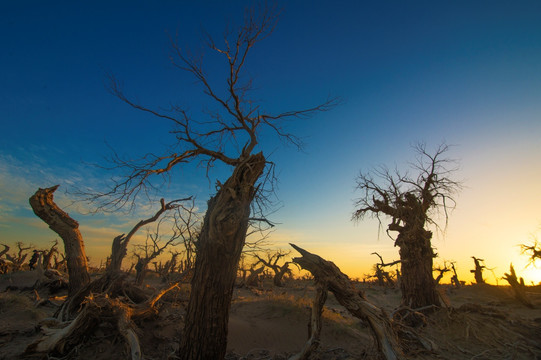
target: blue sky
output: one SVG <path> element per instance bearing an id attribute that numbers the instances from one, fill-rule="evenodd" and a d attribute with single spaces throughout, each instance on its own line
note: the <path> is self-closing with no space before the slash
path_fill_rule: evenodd
<path id="1" fill-rule="evenodd" d="M 288 129 L 307 143 L 303 152 L 284 146 L 275 136 L 262 138 L 262 149 L 277 164 L 279 209 L 272 219 L 281 224 L 272 236 L 278 245 L 293 242 L 333 259 L 347 272 L 362 276 L 374 261 L 369 253 L 379 250 L 386 259 L 399 258 L 391 240 L 379 235 L 377 222 L 352 223 L 355 177 L 359 171 L 381 164 L 403 166 L 414 158 L 410 145 L 421 140 L 432 148 L 443 141 L 456 145 L 448 155 L 462 161 L 457 177 L 464 180 L 464 187 L 446 233 L 437 235 L 433 242 L 443 258 L 456 260 L 465 278 L 471 266 L 469 256 L 485 257 L 499 275 L 507 270 L 509 261 L 522 262 L 516 244 L 527 241 L 539 228 L 541 221 L 539 180 L 541 173 L 541 4 L 537 2 L 433 2 L 285 1 L 276 3 L 283 10 L 274 34 L 256 47 L 248 60 L 247 75 L 253 78 L 262 107 L 273 113 L 315 106 L 330 96 L 339 96 L 343 103 L 333 110 L 289 125 Z M 167 107 L 170 103 L 183 105 L 196 115 L 207 103 L 194 79 L 170 65 L 170 37 L 177 37 L 179 44 L 196 52 L 204 49 L 202 28 L 219 41 L 226 27 L 239 24 L 248 1 L 153 2 L 125 1 L 87 3 L 20 1 L 0 5 L 0 85 L 0 111 L 2 122 L 0 141 L 0 242 L 26 241 L 39 246 L 57 237 L 31 213 L 26 199 L 38 188 L 60 183 L 63 191 L 79 187 L 103 187 L 111 175 L 87 164 L 103 163 L 111 145 L 122 155 L 137 157 L 149 152 L 159 153 L 174 140 L 168 135 L 169 124 L 133 110 L 107 92 L 107 74 L 113 74 L 123 83 L 126 93 L 149 107 Z M 84 215 L 86 205 L 68 203 L 71 196 L 59 191 L 57 198 L 81 224 L 88 252 L 96 258 L 107 250 L 114 235 L 125 231 L 149 211 L 148 206 L 131 215 Z M 211 174 L 210 186 L 203 169 L 189 168 L 174 171 L 172 183 L 163 192 L 168 196 L 196 195 L 201 209 L 212 192 L 214 179 L 225 180 L 228 168 L 221 168 Z M 205 50 L 208 75 L 218 83 L 224 79 L 221 65 Z M 524 271 L 540 282 L 541 273 L 521 267 Z"/>

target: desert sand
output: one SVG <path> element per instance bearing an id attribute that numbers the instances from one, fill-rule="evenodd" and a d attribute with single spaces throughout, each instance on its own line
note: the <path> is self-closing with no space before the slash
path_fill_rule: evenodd
<path id="1" fill-rule="evenodd" d="M 448 285 L 440 285 L 440 291 L 450 304 L 422 317 L 422 324 L 410 329 L 432 350 L 409 345 L 405 340 L 408 359 L 541 359 L 541 287 L 528 287 L 528 295 L 534 303 L 534 309 L 526 308 L 514 299 L 510 287 L 469 285 L 456 289 Z M 236 288 L 230 315 L 227 359 L 286 359 L 299 351 L 307 340 L 308 332 L 309 309 L 314 293 L 313 281 L 289 279 L 283 288 L 273 287 L 270 280 L 257 288 Z M 0 359 L 41 359 L 43 355 L 23 354 L 28 345 L 41 338 L 40 322 L 54 314 L 65 293 L 49 294 L 44 290 L 35 291 L 30 289 L 37 280 L 37 272 L 27 271 L 0 275 Z M 320 347 L 312 359 L 378 359 L 377 347 L 367 323 L 353 317 L 329 294 L 323 314 L 324 321 Z M 185 284 L 161 300 L 159 313 L 152 319 L 139 324 L 142 349 L 145 359 L 175 359 L 189 287 Z M 121 359 L 127 357 L 127 348 L 122 338 L 105 322 L 96 326 L 83 343 L 75 344 L 67 354 L 59 355 L 54 359 Z M 370 301 L 383 308 L 392 316 L 400 302 L 400 291 L 396 288 L 387 288 L 359 282 L 356 287 L 364 292 Z M 145 290 L 150 294 L 162 285 L 158 278 L 150 278 Z"/>

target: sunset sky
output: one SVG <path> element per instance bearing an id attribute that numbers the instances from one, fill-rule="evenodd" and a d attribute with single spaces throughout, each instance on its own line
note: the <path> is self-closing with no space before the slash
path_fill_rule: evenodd
<path id="1" fill-rule="evenodd" d="M 453 145 L 447 156 L 459 160 L 460 168 L 454 176 L 464 184 L 445 232 L 437 232 L 432 240 L 438 254 L 435 264 L 454 259 L 461 279 L 471 281 L 472 256 L 483 258 L 494 273 L 486 272 L 487 281 L 502 283 L 501 277 L 511 262 L 527 282 L 541 282 L 541 266 L 525 268 L 527 261 L 517 244 L 531 243 L 534 236 L 541 237 L 541 2 L 465 1 L 444 2 L 278 1 L 282 12 L 274 33 L 255 47 L 248 60 L 246 76 L 254 78 L 255 97 L 268 114 L 313 107 L 331 97 L 340 97 L 342 103 L 331 111 L 288 124 L 287 130 L 302 138 L 307 145 L 301 153 L 272 136 L 262 138 L 261 149 L 275 165 L 279 180 L 276 207 L 271 219 L 279 224 L 271 237 L 276 246 L 286 248 L 289 241 L 333 261 L 350 277 L 362 277 L 378 259 L 369 253 L 377 251 L 388 261 L 399 259 L 398 250 L 375 220 L 352 222 L 357 174 L 382 164 L 403 169 L 415 158 L 411 145 L 421 141 L 431 150 L 443 142 Z M 107 92 L 107 73 L 120 80 L 126 93 L 144 105 L 158 109 L 179 104 L 200 118 L 207 102 L 195 80 L 170 64 L 170 37 L 195 54 L 203 50 L 205 69 L 216 84 L 224 80 L 223 64 L 204 47 L 204 30 L 220 42 L 226 29 L 240 24 L 249 1 L 138 1 L 49 2 L 21 0 L 1 3 L 0 10 L 0 117 L 0 244 L 21 241 L 44 247 L 58 236 L 33 214 L 27 200 L 38 188 L 61 184 L 55 199 L 80 223 L 88 254 L 94 264 L 107 255 L 113 238 L 153 212 L 144 198 L 134 214 L 88 214 L 91 205 L 71 202 L 75 188 L 104 189 L 115 174 L 89 164 L 105 165 L 111 147 L 123 156 L 135 158 L 150 152 L 159 153 L 174 143 L 168 123 L 132 109 Z M 191 166 L 173 171 L 170 184 L 163 189 L 165 199 L 194 195 L 203 211 L 217 179 L 223 182 L 232 169 L 217 167 L 207 180 L 204 169 Z"/>

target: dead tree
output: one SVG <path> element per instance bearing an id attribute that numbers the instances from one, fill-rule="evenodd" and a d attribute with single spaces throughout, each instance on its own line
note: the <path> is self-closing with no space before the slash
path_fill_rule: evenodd
<path id="1" fill-rule="evenodd" d="M 21 242 L 17 242 L 16 245 L 18 250 L 16 254 L 15 255 L 11 255 L 8 253 L 5 254 L 6 258 L 12 263 L 14 272 L 15 271 L 19 271 L 22 267 L 24 263 L 24 262 L 28 255 L 27 251 L 31 249 L 33 247 L 31 246 L 24 247 L 24 244 Z"/>
<path id="2" fill-rule="evenodd" d="M 131 239 L 140 228 L 156 221 L 166 212 L 170 210 L 179 208 L 181 205 L 178 203 L 192 199 L 191 198 L 187 198 L 174 200 L 166 203 L 163 197 L 160 201 L 160 209 L 150 218 L 139 221 L 130 231 L 127 235 L 122 234 L 114 238 L 112 246 L 112 250 L 109 263 L 106 270 L 110 273 L 118 272 L 121 268 L 122 262 L 127 253 L 127 247 Z"/>
<path id="3" fill-rule="evenodd" d="M 503 278 L 509 283 L 514 293 L 517 300 L 527 307 L 534 308 L 534 306 L 532 302 L 527 295 L 525 286 L 523 278 L 521 276 L 520 283 L 516 276 L 515 270 L 512 264 L 510 264 L 510 273 L 505 273 Z"/>
<path id="4" fill-rule="evenodd" d="M 283 287 L 283 278 L 285 274 L 291 273 L 291 269 L 289 267 L 290 262 L 285 262 L 281 265 L 278 265 L 278 262 L 283 258 L 289 255 L 289 252 L 285 252 L 281 250 L 279 250 L 273 253 L 268 251 L 266 255 L 266 259 L 262 258 L 258 254 L 254 254 L 254 258 L 258 259 L 258 263 L 260 263 L 273 270 L 274 274 L 273 281 L 274 285 L 278 287 Z"/>
<path id="5" fill-rule="evenodd" d="M 90 277 L 88 273 L 87 259 L 81 234 L 78 228 L 79 224 L 55 204 L 53 198 L 53 194 L 59 185 L 50 188 L 40 189 L 28 199 L 35 214 L 48 224 L 50 228 L 58 234 L 64 243 L 65 253 L 67 262 L 69 281 L 68 297 L 73 295 L 90 282 Z"/>
<path id="6" fill-rule="evenodd" d="M 2 244 L 4 247 L 4 251 L 3 249 L 0 253 L 0 274 L 4 274 L 8 273 L 11 269 L 13 265 L 7 258 L 2 260 L 2 256 L 4 256 L 9 252 L 10 248 L 8 245 Z"/>
<path id="7" fill-rule="evenodd" d="M 171 256 L 169 260 L 162 264 L 162 262 L 153 262 L 155 268 L 155 272 L 160 275 L 163 282 L 167 281 L 172 273 L 174 273 L 177 267 L 178 260 L 177 260 L 181 253 L 176 251 L 169 251 Z"/>
<path id="8" fill-rule="evenodd" d="M 309 117 L 315 113 L 328 110 L 337 103 L 334 99 L 312 108 L 275 114 L 266 113 L 257 99 L 250 98 L 252 87 L 250 79 L 246 78 L 245 70 L 250 51 L 255 45 L 272 33 L 277 18 L 273 11 L 264 10 L 258 15 L 248 11 L 244 24 L 238 30 L 226 34 L 223 46 L 218 45 L 209 35 L 207 44 L 212 55 L 224 62 L 227 68 L 224 82 L 209 79 L 202 58 L 193 56 L 173 41 L 173 65 L 190 74 L 196 79 L 214 107 L 205 110 L 201 117 L 193 118 L 191 113 L 179 106 L 173 106 L 169 110 L 155 110 L 133 101 L 122 91 L 117 81 L 112 77 L 110 89 L 113 94 L 130 106 L 162 120 L 169 120 L 173 123 L 174 146 L 169 147 L 164 155 L 150 154 L 138 160 L 126 160 L 114 155 L 112 159 L 116 170 L 125 173 L 109 190 L 91 197 L 100 204 L 100 208 L 107 209 L 133 204 L 138 194 L 154 187 L 154 176 L 167 177 L 174 168 L 188 162 L 198 162 L 210 170 L 217 161 L 231 167 L 232 173 L 225 182 L 217 181 L 216 194 L 207 202 L 208 206 L 197 242 L 197 250 L 191 291 L 179 353 L 180 359 L 222 359 L 226 352 L 229 311 L 238 262 L 245 242 L 250 218 L 265 218 L 260 212 L 264 209 L 265 185 L 272 181 L 272 164 L 268 164 L 264 154 L 258 150 L 259 137 L 266 128 L 283 140 L 299 147 L 302 142 L 283 128 L 284 120 Z M 265 169 L 269 170 L 264 177 Z"/>
<path id="9" fill-rule="evenodd" d="M 61 271 L 67 271 L 66 263 L 66 259 L 64 254 L 63 253 L 59 253 L 57 257 L 56 253 L 54 256 L 54 269 Z M 62 257 L 61 258 L 61 259 L 58 258 Z"/>
<path id="10" fill-rule="evenodd" d="M 312 273 L 317 284 L 325 289 L 333 292 L 338 302 L 348 310 L 353 315 L 365 321 L 367 321 L 377 341 L 378 349 L 385 359 L 405 359 L 401 349 L 398 337 L 393 328 L 390 319 L 384 310 L 369 302 L 365 297 L 363 293 L 355 289 L 351 281 L 335 264 L 305 250 L 293 244 L 289 244 L 300 253 L 302 257 L 293 258 L 293 261 Z"/>
<path id="11" fill-rule="evenodd" d="M 249 273 L 246 279 L 245 284 L 246 287 L 255 287 L 259 286 L 260 281 L 259 279 L 260 275 L 264 272 L 265 266 L 262 266 L 258 268 L 254 267 L 257 266 L 254 264 L 248 271 Z"/>
<path id="12" fill-rule="evenodd" d="M 472 257 L 473 261 L 474 259 L 475 269 L 470 270 L 471 273 L 474 273 L 474 279 L 475 277 L 476 284 L 485 284 L 485 280 L 483 278 L 483 274 L 482 276 L 483 270 L 487 267 L 483 264 L 480 263 L 485 261 L 484 260 L 484 259 L 477 258 L 473 256 Z"/>
<path id="13" fill-rule="evenodd" d="M 9 252 L 10 248 L 8 245 L 2 244 L 3 247 L 4 245 L 4 250 L 0 251 L 0 258 Z"/>
<path id="14" fill-rule="evenodd" d="M 191 271 L 194 267 L 197 249 L 197 242 L 199 238 L 201 230 L 201 219 L 196 210 L 195 202 L 192 198 L 191 205 L 179 208 L 174 215 L 174 232 L 179 234 L 179 240 L 184 248 L 182 252 L 183 254 L 183 259 L 180 263 L 179 270 L 180 273 L 185 273 Z"/>
<path id="15" fill-rule="evenodd" d="M 454 162 L 442 157 L 449 149 L 447 145 L 440 145 L 433 155 L 428 153 L 424 144 L 418 144 L 415 148 L 417 155 L 417 162 L 411 166 L 417 172 L 416 176 L 401 173 L 396 169 L 394 173 L 384 166 L 367 173 L 361 172 L 357 179 L 357 188 L 363 194 L 356 202 L 357 209 L 352 216 L 356 220 L 360 220 L 367 215 L 377 217 L 381 224 L 381 216 L 389 217 L 391 221 L 386 232 L 398 232 L 394 244 L 400 248 L 401 270 L 401 279 L 400 284 L 403 304 L 415 308 L 440 304 L 432 274 L 434 252 L 431 244 L 432 232 L 425 228 L 430 225 L 436 226 L 435 215 L 441 211 L 448 219 L 448 211 L 455 203 L 452 197 L 460 187 L 459 183 L 450 178 L 455 169 L 450 167 Z"/>
<path id="16" fill-rule="evenodd" d="M 58 253 L 57 244 L 58 246 L 58 240 L 54 240 L 53 244 L 49 250 L 42 250 L 41 252 L 43 257 L 42 260 L 42 266 L 45 271 L 51 267 L 51 261 L 53 257 L 54 256 L 56 260 L 56 255 L 54 255 Z M 55 259 L 55 261 L 55 266 L 57 263 Z M 55 268 L 56 270 L 56 265 Z"/>
<path id="17" fill-rule="evenodd" d="M 536 260 L 540 260 L 541 258 L 541 246 L 538 242 L 537 238 L 535 237 L 534 236 L 534 241 L 532 245 L 520 244 L 521 249 L 521 253 L 523 254 L 527 254 L 529 257 L 529 261 L 528 265 L 530 265 L 535 264 Z"/>
<path id="18" fill-rule="evenodd" d="M 156 258 L 161 255 L 166 248 L 171 246 L 173 247 L 177 245 L 176 242 L 181 235 L 175 232 L 174 232 L 166 242 L 162 242 L 159 228 L 160 226 L 160 222 L 154 234 L 148 233 L 144 245 L 134 245 L 136 251 L 133 255 L 138 259 L 135 266 L 136 273 L 135 282 L 139 286 L 143 284 L 144 279 L 148 271 L 148 265 Z"/>
<path id="19" fill-rule="evenodd" d="M 453 275 L 451 279 L 452 285 L 453 283 L 456 288 L 460 288 L 461 287 L 461 283 L 458 278 L 458 276 L 456 270 L 455 263 L 453 260 L 450 264 L 453 272 Z"/>
<path id="20" fill-rule="evenodd" d="M 443 266 L 440 266 L 436 268 L 433 270 L 439 272 L 438 276 L 436 277 L 435 282 L 437 284 L 439 284 L 445 273 L 451 271 L 451 270 L 449 267 L 449 266 L 445 260 Z"/>
<path id="21" fill-rule="evenodd" d="M 384 263 L 383 259 L 379 253 L 375 252 L 370 255 L 375 255 L 379 257 L 380 263 L 375 263 L 375 273 L 374 275 L 378 281 L 378 283 L 381 287 L 388 283 L 389 286 L 393 286 L 394 282 L 390 273 L 384 270 L 384 267 L 396 265 L 400 263 L 400 260 L 393 261 L 389 263 Z"/>

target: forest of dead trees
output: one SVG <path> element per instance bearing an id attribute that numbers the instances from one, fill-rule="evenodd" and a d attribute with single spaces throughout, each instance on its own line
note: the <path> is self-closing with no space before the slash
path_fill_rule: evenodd
<path id="1" fill-rule="evenodd" d="M 201 164 L 209 175 L 217 162 L 230 170 L 226 181 L 216 181 L 215 192 L 201 212 L 197 210 L 192 197 L 156 201 L 155 212 L 134 223 L 132 228 L 112 239 L 110 253 L 97 269 L 90 268 L 78 222 L 56 204 L 54 194 L 59 185 L 38 189 L 29 199 L 32 210 L 59 238 L 46 247 L 37 248 L 27 243 L 4 244 L 0 256 L 0 273 L 5 274 L 34 270 L 40 277 L 31 290 L 37 294 L 47 288 L 49 295 L 65 291 L 66 297 L 51 318 L 39 325 L 44 335 L 26 348 L 24 356 L 61 356 L 88 339 L 102 321 L 106 321 L 126 346 L 131 359 L 144 359 L 140 325 L 160 312 L 160 301 L 181 288 L 188 289 L 181 308 L 183 329 L 176 340 L 175 360 L 224 359 L 226 355 L 229 314 L 235 287 L 258 289 L 265 279 L 272 279 L 273 287 L 284 288 L 301 270 L 305 279 L 311 281 L 315 289 L 306 344 L 290 359 L 308 359 L 319 348 L 322 325 L 322 312 L 330 291 L 341 306 L 370 329 L 379 355 L 386 359 L 405 359 L 415 353 L 436 351 L 438 345 L 426 340 L 416 330 L 435 310 L 451 306 L 438 289 L 446 278 L 455 289 L 467 285 L 457 274 L 457 268 L 471 269 L 477 286 L 487 286 L 484 273 L 488 259 L 472 256 L 472 264 L 459 264 L 455 261 L 438 258 L 432 243 L 433 232 L 445 226 L 462 184 L 455 180 L 456 162 L 447 156 L 450 147 L 442 143 L 432 152 L 423 142 L 414 146 L 416 160 L 409 171 L 401 172 L 383 167 L 361 172 L 355 181 L 358 194 L 352 218 L 356 221 L 375 216 L 399 250 L 399 259 L 387 261 L 377 252 L 372 272 L 355 283 L 331 261 L 293 244 L 291 250 L 264 246 L 265 242 L 246 240 L 259 236 L 264 240 L 266 230 L 276 225 L 267 218 L 275 179 L 274 166 L 258 146 L 263 128 L 285 143 L 301 149 L 302 141 L 283 127 L 286 121 L 313 116 L 333 109 L 341 101 L 332 97 L 308 108 L 274 113 L 265 111 L 255 98 L 251 98 L 252 82 L 244 73 L 251 49 L 273 33 L 278 15 L 271 8 L 247 12 L 244 23 L 219 42 L 210 37 L 207 41 L 208 51 L 227 68 L 223 79 L 209 79 L 203 65 L 205 58 L 196 57 L 173 40 L 172 64 L 192 76 L 218 112 L 212 112 L 209 121 L 196 121 L 186 109 L 176 105 L 169 111 L 146 107 L 127 94 L 114 77 L 110 77 L 110 92 L 132 109 L 171 122 L 175 148 L 163 154 L 153 154 L 134 160 L 113 155 L 111 168 L 118 176 L 104 192 L 79 194 L 99 211 L 113 211 L 136 206 L 141 194 L 154 189 L 153 177 L 170 176 L 172 170 L 190 163 Z M 400 305 L 391 315 L 357 288 L 358 283 L 400 289 Z M 519 302 L 527 307 L 534 307 L 523 281 L 512 265 L 504 276 Z M 541 249 L 536 241 L 521 248 L 533 264 L 540 257 Z M 162 285 L 151 289 L 145 286 L 150 278 L 159 278 Z M 445 225 L 437 223 L 442 214 Z M 14 285 L 7 290 L 22 290 Z"/>

